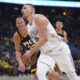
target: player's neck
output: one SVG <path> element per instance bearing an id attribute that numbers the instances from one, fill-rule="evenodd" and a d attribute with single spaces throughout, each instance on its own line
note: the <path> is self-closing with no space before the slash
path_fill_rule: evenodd
<path id="1" fill-rule="evenodd" d="M 32 25 L 33 21 L 35 17 L 35 14 L 31 14 L 33 15 L 29 16 L 28 20 L 30 25 Z"/>
<path id="2" fill-rule="evenodd" d="M 60 33 L 64 30 L 61 29 L 56 29 L 57 32 Z"/>
<path id="3" fill-rule="evenodd" d="M 21 35 L 22 36 L 27 36 L 28 33 L 26 28 L 22 28 L 24 29 L 19 30 L 19 32 Z"/>

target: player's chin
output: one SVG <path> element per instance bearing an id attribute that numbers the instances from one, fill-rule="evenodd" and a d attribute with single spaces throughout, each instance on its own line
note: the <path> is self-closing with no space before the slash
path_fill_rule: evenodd
<path id="1" fill-rule="evenodd" d="M 22 15 L 23 18 L 25 18 L 25 15 Z"/>
<path id="2" fill-rule="evenodd" d="M 26 20 L 27 20 L 27 17 L 25 16 L 21 16 Z"/>
<path id="3" fill-rule="evenodd" d="M 26 18 L 26 15 L 24 14 L 21 15 L 23 16 L 21 17 Z"/>

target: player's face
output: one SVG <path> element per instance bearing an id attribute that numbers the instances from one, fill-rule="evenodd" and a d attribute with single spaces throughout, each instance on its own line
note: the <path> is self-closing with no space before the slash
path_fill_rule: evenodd
<path id="1" fill-rule="evenodd" d="M 25 18 L 29 18 L 27 17 L 29 16 L 31 11 L 31 7 L 28 5 L 24 5 L 22 8 L 21 12 L 23 17 Z"/>
<path id="2" fill-rule="evenodd" d="M 16 26 L 19 30 L 23 29 L 26 25 L 24 20 L 21 18 L 17 19 L 16 20 Z"/>
<path id="3" fill-rule="evenodd" d="M 59 21 L 57 21 L 56 24 L 56 28 L 58 29 L 62 29 L 63 27 L 63 23 Z"/>

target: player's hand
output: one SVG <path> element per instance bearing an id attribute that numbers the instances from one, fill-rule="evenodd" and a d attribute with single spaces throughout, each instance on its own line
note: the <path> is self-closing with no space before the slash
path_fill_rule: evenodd
<path id="1" fill-rule="evenodd" d="M 22 63 L 19 63 L 18 70 L 22 72 L 25 72 L 25 67 L 24 63 L 20 62 Z"/>
<path id="2" fill-rule="evenodd" d="M 30 61 L 32 54 L 30 51 L 28 51 L 24 53 L 22 57 L 23 62 L 24 62 L 25 64 L 28 59 Z"/>

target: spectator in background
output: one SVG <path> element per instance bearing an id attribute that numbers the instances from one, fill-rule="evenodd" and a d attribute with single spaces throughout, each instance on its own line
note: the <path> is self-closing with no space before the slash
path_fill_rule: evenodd
<path id="1" fill-rule="evenodd" d="M 14 73 L 16 71 L 16 67 L 9 64 L 7 57 L 4 55 L 1 57 L 0 64 L 0 65 L 2 69 L 2 73 L 6 75 L 7 73 L 7 75 L 10 74 L 10 75 Z"/>

